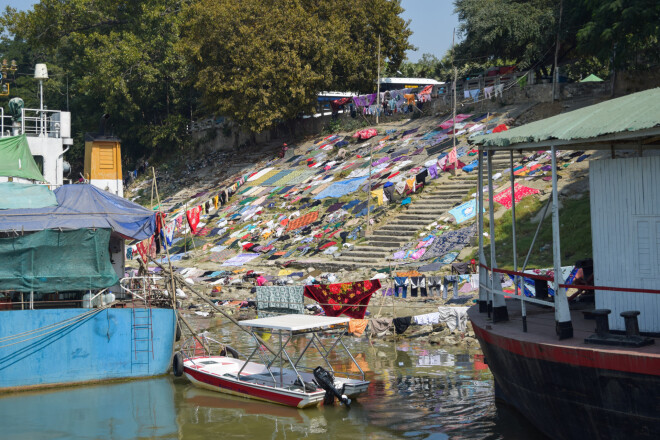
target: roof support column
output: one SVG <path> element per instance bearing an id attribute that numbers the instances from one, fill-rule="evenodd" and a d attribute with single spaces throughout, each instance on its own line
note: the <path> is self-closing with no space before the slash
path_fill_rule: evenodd
<path id="1" fill-rule="evenodd" d="M 483 237 L 484 229 L 483 206 L 484 206 L 483 191 L 483 174 L 484 170 L 483 163 L 483 148 L 479 145 L 478 152 L 478 176 L 477 203 L 479 251 L 478 253 L 479 269 L 479 297 L 478 304 L 480 313 L 486 313 L 488 310 L 488 293 L 481 285 L 488 285 L 488 271 L 480 265 L 485 264 L 486 260 L 484 252 L 484 242 Z"/>
<path id="2" fill-rule="evenodd" d="M 516 212 L 515 189 L 515 177 L 514 170 L 513 149 L 510 152 L 510 166 L 511 172 L 510 177 L 512 204 L 512 234 L 513 256 L 513 261 L 514 271 L 518 272 L 517 251 L 516 222 Z M 514 278 L 515 292 L 516 296 L 520 295 L 521 303 L 521 312 L 523 327 L 523 331 L 527 333 L 527 324 L 526 305 L 523 298 L 524 292 L 519 292 L 520 277 L 516 275 Z"/>
<path id="3" fill-rule="evenodd" d="M 556 146 L 551 147 L 552 161 L 552 216 L 553 250 L 554 274 L 553 288 L 555 293 L 555 310 L 556 332 L 560 340 L 573 337 L 573 330 L 568 302 L 565 289 L 558 286 L 563 283 L 561 272 L 561 262 L 559 218 L 558 196 L 557 173 Z"/>
<path id="4" fill-rule="evenodd" d="M 490 261 L 492 270 L 497 269 L 496 256 L 494 207 L 494 197 L 492 161 L 493 152 L 489 150 L 487 163 L 488 169 L 489 205 L 490 248 Z M 508 321 L 508 312 L 505 300 L 503 296 L 499 294 L 495 294 L 495 291 L 502 292 L 501 279 L 501 275 L 493 271 L 491 273 L 490 287 L 491 286 L 493 314 L 492 316 L 493 322 Z"/>

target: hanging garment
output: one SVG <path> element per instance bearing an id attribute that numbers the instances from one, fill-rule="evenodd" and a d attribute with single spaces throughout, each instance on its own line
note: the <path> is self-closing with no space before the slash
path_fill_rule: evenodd
<path id="1" fill-rule="evenodd" d="M 453 164 L 457 162 L 457 151 L 456 147 L 453 147 L 451 151 L 449 153 L 447 157 L 447 164 Z"/>
<path id="2" fill-rule="evenodd" d="M 432 179 L 436 179 L 438 176 L 438 168 L 437 164 L 434 164 L 428 168 L 428 172 L 431 178 Z"/>
<path id="3" fill-rule="evenodd" d="M 503 89 L 504 85 L 502 84 L 498 84 L 500 85 L 496 85 L 494 89 L 495 91 L 495 97 L 499 96 L 502 97 L 503 91 Z"/>
<path id="4" fill-rule="evenodd" d="M 165 225 L 164 230 L 165 241 L 167 245 L 167 246 L 171 246 L 173 242 L 173 237 L 175 226 L 174 222 L 169 222 L 171 223 Z"/>
<path id="5" fill-rule="evenodd" d="M 282 314 L 304 314 L 304 309 L 303 286 L 261 286 L 257 288 L 256 297 L 258 317 L 278 316 Z"/>
<path id="6" fill-rule="evenodd" d="M 490 99 L 491 97 L 492 92 L 494 88 L 495 87 L 491 86 L 489 87 L 485 87 L 484 90 L 484 96 L 486 99 Z"/>
<path id="7" fill-rule="evenodd" d="M 377 204 L 378 206 L 382 206 L 384 202 L 383 197 L 384 193 L 382 188 L 380 188 L 370 192 L 372 198 L 376 198 L 377 200 Z"/>
<path id="8" fill-rule="evenodd" d="M 480 91 L 480 89 L 474 89 L 469 91 L 470 95 L 472 98 L 474 102 L 478 102 L 478 98 Z"/>
<path id="9" fill-rule="evenodd" d="M 434 276 L 432 277 L 427 277 L 427 290 L 430 296 L 437 296 L 437 297 L 441 296 L 442 287 L 442 283 L 443 277 L 439 276 Z"/>
<path id="10" fill-rule="evenodd" d="M 468 90 L 464 90 L 464 98 L 470 98 L 470 91 Z"/>
<path id="11" fill-rule="evenodd" d="M 197 225 L 199 224 L 200 218 L 201 206 L 196 206 L 190 210 L 186 211 L 186 217 L 190 226 L 193 236 L 197 231 Z"/>
<path id="12" fill-rule="evenodd" d="M 362 319 L 352 319 L 349 321 L 348 332 L 353 335 L 357 337 L 362 336 L 370 320 Z"/>
<path id="13" fill-rule="evenodd" d="M 457 329 L 462 332 L 466 331 L 467 323 L 467 313 L 468 307 L 457 307 L 439 306 L 438 311 L 440 316 L 438 321 L 445 323 L 448 327 L 451 332 L 453 332 Z"/>
<path id="14" fill-rule="evenodd" d="M 444 289 L 443 292 L 443 299 L 447 300 L 448 288 L 449 284 L 453 285 L 453 299 L 458 299 L 458 277 L 453 275 L 447 275 L 444 277 L 443 284 Z"/>
<path id="15" fill-rule="evenodd" d="M 407 328 L 411 325 L 412 319 L 411 317 L 405 317 L 401 318 L 396 318 L 393 320 L 393 324 L 395 328 L 396 334 L 400 334 L 404 333 Z"/>
<path id="16" fill-rule="evenodd" d="M 394 278 L 395 284 L 395 296 L 397 297 L 401 296 L 402 298 L 406 298 L 407 296 L 407 287 L 409 283 L 409 279 L 406 277 L 396 277 Z"/>
<path id="17" fill-rule="evenodd" d="M 384 336 L 388 333 L 393 321 L 392 318 L 375 318 L 369 320 L 369 337 L 380 337 Z"/>
<path id="18" fill-rule="evenodd" d="M 452 263 L 451 268 L 452 275 L 453 274 L 459 274 L 457 275 L 469 274 L 470 272 L 469 264 L 466 262 L 462 263 Z"/>
<path id="19" fill-rule="evenodd" d="M 357 319 L 363 319 L 366 312 L 367 306 L 373 293 L 379 289 L 381 285 L 379 280 L 365 280 L 365 281 L 324 285 L 311 285 L 305 286 L 304 295 L 309 298 L 316 300 L 324 310 L 327 316 L 338 316 L 342 314 Z"/>
<path id="20" fill-rule="evenodd" d="M 438 312 L 434 312 L 421 315 L 413 316 L 413 322 L 417 325 L 433 325 L 439 323 L 440 315 Z"/>
<path id="21" fill-rule="evenodd" d="M 136 247 L 139 254 L 144 263 L 148 262 L 147 258 L 150 253 L 151 245 L 152 247 L 153 236 L 138 243 L 137 243 Z"/>

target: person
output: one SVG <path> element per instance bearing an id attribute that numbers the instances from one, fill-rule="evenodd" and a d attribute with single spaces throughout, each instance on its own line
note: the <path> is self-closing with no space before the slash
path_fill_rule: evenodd
<path id="1" fill-rule="evenodd" d="M 283 143 L 280 154 L 279 155 L 280 158 L 284 158 L 287 150 L 288 150 L 288 147 L 286 143 Z"/>
<path id="2" fill-rule="evenodd" d="M 257 286 L 264 286 L 269 281 L 262 275 L 258 275 L 260 276 L 256 278 L 256 282 Z"/>
<path id="3" fill-rule="evenodd" d="M 593 286 L 594 282 L 593 259 L 589 258 L 588 259 L 582 260 L 577 261 L 575 265 L 578 269 L 578 271 L 572 284 L 576 285 Z M 567 299 L 570 301 L 577 301 L 579 296 L 588 292 L 592 289 L 581 289 L 577 288 L 579 289 Z"/>

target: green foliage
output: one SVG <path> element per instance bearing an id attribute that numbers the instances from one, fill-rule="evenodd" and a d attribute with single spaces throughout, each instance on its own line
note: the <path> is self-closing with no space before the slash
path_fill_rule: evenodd
<path id="1" fill-rule="evenodd" d="M 382 57 L 390 59 L 390 64 L 399 65 L 408 46 L 407 39 L 410 33 L 406 24 L 398 15 L 401 11 L 398 1 L 374 0 L 359 2 L 344 0 L 325 2 L 310 0 L 255 0 L 245 3 L 239 3 L 229 0 L 200 0 L 189 5 L 183 13 L 188 24 L 184 32 L 181 47 L 195 69 L 195 85 L 202 92 L 207 111 L 222 114 L 237 122 L 241 128 L 256 132 L 272 127 L 279 122 L 295 118 L 302 112 L 313 112 L 318 90 L 373 90 L 377 67 L 376 58 L 378 34 L 382 36 Z"/>
<path id="2" fill-rule="evenodd" d="M 315 0 L 173 0 L 41 0 L 28 12 L 7 8 L 0 18 L 0 55 L 18 61 L 21 74 L 12 85 L 12 96 L 22 95 L 27 107 L 37 107 L 37 83 L 28 76 L 36 62 L 47 62 L 51 77 L 45 84 L 45 99 L 49 108 L 69 108 L 73 116 L 74 147 L 68 156 L 79 160 L 78 167 L 82 166 L 82 133 L 95 131 L 102 113 L 111 113 L 110 129 L 121 138 L 125 155 L 136 159 L 184 150 L 192 145 L 185 128 L 191 118 L 216 114 L 229 117 L 239 129 L 258 132 L 313 110 L 320 90 L 349 90 L 372 91 L 375 86 L 378 35 L 382 37 L 382 59 L 397 68 L 410 45 L 408 24 L 398 16 L 402 11 L 399 0 L 338 0 L 331 2 Z"/>
<path id="3" fill-rule="evenodd" d="M 578 260 L 592 256 L 591 221 L 589 195 L 587 194 L 578 199 L 568 199 L 562 200 L 562 206 L 559 211 L 559 216 L 561 231 L 562 264 L 571 264 Z M 546 201 L 542 202 L 535 197 L 529 197 L 516 204 L 517 261 L 520 265 L 525 259 L 538 225 L 532 220 L 543 208 Z M 497 263 L 500 268 L 513 269 L 512 218 L 510 209 L 496 223 L 495 228 Z M 528 268 L 545 268 L 553 266 L 552 245 L 552 230 L 550 209 L 544 221 L 529 260 Z M 488 230 L 488 219 L 485 215 L 484 222 L 486 230 Z M 486 256 L 490 255 L 489 247 L 485 249 Z"/>
<path id="4" fill-rule="evenodd" d="M 572 78 L 577 79 L 586 74 L 597 72 L 606 78 L 612 61 L 614 67 L 621 69 L 650 68 L 660 60 L 660 3 L 654 0 L 454 0 L 455 10 L 459 18 L 459 34 L 462 40 L 456 47 L 457 65 L 467 62 L 489 65 L 498 65 L 496 58 L 506 58 L 524 70 L 533 66 L 542 74 L 548 75 L 547 67 L 553 64 L 557 36 L 560 43 L 558 59 L 560 65 L 569 64 L 566 70 Z"/>

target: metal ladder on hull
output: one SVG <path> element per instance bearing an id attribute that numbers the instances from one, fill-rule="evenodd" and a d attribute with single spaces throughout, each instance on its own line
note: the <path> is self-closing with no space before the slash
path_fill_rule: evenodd
<path id="1" fill-rule="evenodd" d="M 149 292 L 144 288 L 144 308 L 136 308 L 134 301 L 132 309 L 132 344 L 131 369 L 139 368 L 141 369 L 144 367 L 136 367 L 145 364 L 148 372 L 150 372 L 150 361 L 154 359 L 152 311 Z"/>

